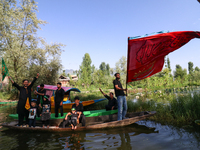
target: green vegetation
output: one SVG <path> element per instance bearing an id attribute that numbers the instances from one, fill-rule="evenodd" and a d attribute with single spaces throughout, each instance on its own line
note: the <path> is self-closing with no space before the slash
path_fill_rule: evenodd
<path id="1" fill-rule="evenodd" d="M 21 1 L 13 0 L 2 0 L 0 4 L 0 17 L 1 15 L 0 22 L 0 45 L 1 57 L 3 57 L 8 68 L 10 76 L 12 77 L 14 81 L 20 84 L 24 78 L 32 80 L 38 71 L 40 73 L 40 77 L 35 85 L 42 82 L 48 84 L 54 84 L 57 82 L 59 69 L 62 67 L 60 58 L 62 50 L 63 44 L 57 43 L 47 44 L 43 38 L 37 36 L 37 31 L 41 29 L 40 26 L 46 24 L 46 21 L 43 21 L 37 18 L 36 12 L 38 11 L 37 7 L 37 3 L 33 0 L 25 0 Z"/>
<path id="2" fill-rule="evenodd" d="M 170 124 L 180 126 L 190 125 L 194 123 L 194 121 L 199 119 L 200 117 L 200 94 L 198 93 L 186 93 L 190 91 L 185 91 L 177 90 L 178 93 L 171 92 L 169 93 L 163 93 L 162 91 L 154 92 L 147 92 L 133 94 L 131 95 L 129 94 L 127 98 L 128 110 L 128 112 L 152 111 L 157 111 L 157 114 L 150 118 L 152 120 L 160 122 L 164 124 Z M 91 93 L 78 94 L 72 94 L 72 99 L 73 99 L 75 95 L 78 95 L 81 99 L 83 101 L 95 99 L 103 98 L 103 95 L 98 92 L 92 92 L 94 93 L 89 92 Z M 89 110 L 104 109 L 106 104 L 109 102 L 106 99 L 105 101 L 95 104 L 94 104 L 84 107 L 85 110 Z M 106 92 L 109 93 L 108 89 Z M 193 89 L 188 89 L 191 90 Z"/>
<path id="3" fill-rule="evenodd" d="M 38 19 L 36 13 L 38 11 L 36 2 L 33 0 L 24 0 L 19 2 L 16 0 L 2 0 L 0 4 L 0 47 L 1 55 L 4 59 L 10 75 L 14 80 L 20 84 L 21 81 L 26 78 L 32 80 L 38 71 L 41 75 L 33 88 L 40 83 L 51 84 L 55 84 L 58 79 L 59 71 L 62 67 L 60 57 L 64 45 L 60 43 L 47 44 L 43 38 L 37 36 L 37 32 L 40 28 L 41 24 L 45 26 L 46 22 Z M 128 100 L 128 112 L 155 110 L 158 112 L 152 119 L 157 121 L 176 124 L 178 125 L 185 124 L 189 124 L 193 123 L 195 119 L 199 119 L 200 102 L 199 101 L 200 96 L 197 92 L 192 96 L 188 93 L 192 91 L 200 85 L 200 70 L 197 65 L 194 69 L 194 65 L 192 62 L 188 62 L 188 71 L 177 64 L 174 73 L 171 72 L 170 60 L 169 57 L 165 60 L 165 67 L 162 71 L 151 77 L 143 80 L 130 83 L 128 85 L 129 94 L 127 98 Z M 78 94 L 82 101 L 102 98 L 103 96 L 98 90 L 99 87 L 107 94 L 113 86 L 114 73 L 119 72 L 121 75 L 121 83 L 125 89 L 127 66 L 127 59 L 123 56 L 117 61 L 114 68 L 110 68 L 110 65 L 105 62 L 101 62 L 98 69 L 92 63 L 92 59 L 88 53 L 86 53 L 80 66 L 80 69 L 75 71 L 79 78 L 77 82 L 74 82 L 71 78 L 70 85 L 80 89 L 83 93 Z M 18 93 L 17 89 L 12 89 L 10 85 L 0 92 L 0 99 L 15 99 Z M 103 109 L 107 101 L 104 101 L 97 104 L 85 107 L 86 110 Z M 137 102 L 133 103 L 132 101 L 136 96 L 140 96 Z M 73 98 L 75 94 L 72 94 L 72 100 Z M 177 93 L 182 93 L 177 96 Z M 62 74 L 66 76 L 65 72 Z M 136 94 L 139 92 L 143 94 Z"/>

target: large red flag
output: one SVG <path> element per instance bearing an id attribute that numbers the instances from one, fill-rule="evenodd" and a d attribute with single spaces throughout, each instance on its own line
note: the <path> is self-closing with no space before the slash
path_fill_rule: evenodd
<path id="1" fill-rule="evenodd" d="M 200 38 L 200 32 L 188 31 L 181 31 L 179 32 L 175 32 L 163 33 L 136 39 L 130 38 L 128 40 L 128 50 L 127 71 L 127 83 L 130 82 L 144 79 L 151 76 L 156 73 L 160 72 L 162 70 L 164 63 L 164 57 L 171 52 L 181 47 L 190 41 L 191 39 L 196 38 Z"/>

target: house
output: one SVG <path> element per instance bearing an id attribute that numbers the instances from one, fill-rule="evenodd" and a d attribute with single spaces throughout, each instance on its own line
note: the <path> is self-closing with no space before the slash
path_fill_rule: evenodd
<path id="1" fill-rule="evenodd" d="M 61 82 L 62 86 L 66 86 L 69 85 L 70 78 L 68 77 L 66 77 L 62 75 L 59 77 L 59 82 Z"/>
<path id="2" fill-rule="evenodd" d="M 76 75 L 70 75 L 70 77 L 66 77 L 62 75 L 59 77 L 59 82 L 61 82 L 62 86 L 69 86 L 70 85 L 69 81 L 70 83 L 70 78 L 71 76 L 72 80 L 76 82 L 78 80 L 78 76 Z"/>

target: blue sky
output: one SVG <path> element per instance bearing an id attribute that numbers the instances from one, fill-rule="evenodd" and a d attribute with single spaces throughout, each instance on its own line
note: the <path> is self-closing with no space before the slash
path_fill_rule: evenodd
<path id="1" fill-rule="evenodd" d="M 89 53 L 93 63 L 98 69 L 101 62 L 105 62 L 110 64 L 110 67 L 115 67 L 115 63 L 123 56 L 127 56 L 127 38 L 130 37 L 166 30 L 173 31 L 200 31 L 200 4 L 195 0 L 118 0 L 41 0 L 37 0 L 39 12 L 37 13 L 37 17 L 48 22 L 45 26 L 42 26 L 42 30 L 38 31 L 38 36 L 44 37 L 48 43 L 55 42 L 60 42 L 66 45 L 61 57 L 62 61 L 63 69 L 71 69 L 78 70 L 85 53 Z M 170 54 L 169 55 L 172 69 L 174 70 L 176 64 L 180 64 L 183 68 L 187 68 L 188 61 L 193 61 L 194 66 L 200 66 L 200 62 L 199 58 L 200 54 L 200 39 L 194 39 L 178 50 Z"/>

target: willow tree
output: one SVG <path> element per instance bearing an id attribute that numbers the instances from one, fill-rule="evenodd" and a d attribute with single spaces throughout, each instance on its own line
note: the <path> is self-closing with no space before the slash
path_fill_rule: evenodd
<path id="1" fill-rule="evenodd" d="M 61 66 L 60 57 L 62 49 L 61 49 L 63 45 L 59 43 L 53 43 L 49 45 L 40 37 L 37 36 L 37 32 L 40 28 L 41 25 L 45 25 L 47 23 L 37 18 L 36 12 L 38 11 L 36 2 L 33 0 L 22 0 L 18 4 L 16 0 L 1 0 L 0 7 L 0 46 L 1 54 L 5 61 L 9 69 L 9 73 L 14 79 L 17 82 L 21 81 L 24 78 L 29 78 L 34 76 L 36 72 L 40 72 L 44 76 L 48 77 L 52 77 L 49 81 L 56 78 L 57 73 Z"/>
<path id="2" fill-rule="evenodd" d="M 87 53 L 86 53 L 83 58 L 82 64 L 81 64 L 79 72 L 79 80 L 80 78 L 79 83 L 80 81 L 83 85 L 84 83 L 84 86 L 89 86 L 91 84 L 92 80 L 91 73 L 92 75 L 92 67 L 91 65 L 92 61 L 89 54 Z"/>

